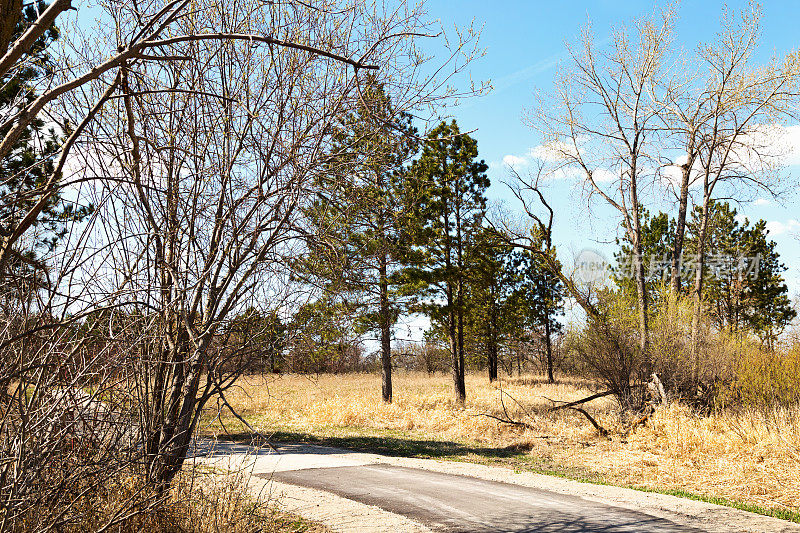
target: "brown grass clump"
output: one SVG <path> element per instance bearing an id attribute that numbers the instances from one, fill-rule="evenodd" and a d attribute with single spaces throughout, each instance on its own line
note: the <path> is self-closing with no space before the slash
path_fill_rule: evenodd
<path id="1" fill-rule="evenodd" d="M 717 413 L 703 417 L 678 404 L 658 412 L 647 424 L 624 438 L 619 430 L 611 440 L 601 438 L 580 414 L 570 411 L 549 411 L 553 399 L 568 401 L 579 399 L 595 392 L 586 381 L 567 380 L 551 385 L 534 376 L 502 380 L 502 384 L 489 384 L 484 375 L 467 376 L 468 402 L 463 410 L 454 403 L 450 376 L 400 372 L 395 377 L 395 402 L 388 405 L 380 401 L 380 377 L 366 374 L 268 377 L 256 376 L 243 379 L 239 388 L 227 394 L 228 400 L 258 429 L 266 433 L 278 430 L 324 436 L 376 436 L 418 441 L 449 441 L 459 445 L 460 454 L 480 461 L 492 456 L 486 450 L 512 447 L 528 451 L 524 461 L 541 469 L 565 472 L 625 485 L 695 492 L 759 506 L 794 511 L 800 510 L 800 407 Z M 605 428 L 620 430 L 622 425 L 613 399 L 605 398 L 589 403 L 586 408 Z M 523 429 L 498 422 L 482 414 L 503 415 L 501 395 L 510 417 L 523 420 L 536 429 Z M 224 427 L 231 432 L 245 431 L 234 418 L 223 416 Z M 223 433 L 219 419 L 209 421 L 206 432 Z"/>
<path id="2" fill-rule="evenodd" d="M 278 502 L 269 499 L 260 500 L 251 493 L 243 474 L 220 475 L 188 468 L 175 479 L 168 494 L 160 495 L 148 488 L 138 476 L 122 475 L 106 479 L 102 485 L 85 487 L 65 525 L 57 530 L 66 532 L 105 531 L 120 533 L 139 533 L 143 532 L 162 533 L 290 533 L 298 532 L 319 533 L 326 530 L 322 527 L 280 512 Z M 37 523 L 36 508 L 31 508 L 28 518 L 15 525 L 15 531 L 37 531 L 47 529 L 48 524 Z"/>

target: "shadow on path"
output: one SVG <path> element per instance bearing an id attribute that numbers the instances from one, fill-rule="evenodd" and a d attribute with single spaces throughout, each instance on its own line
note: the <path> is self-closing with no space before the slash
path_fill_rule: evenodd
<path id="1" fill-rule="evenodd" d="M 481 457 L 502 459 L 521 456 L 531 449 L 525 446 L 489 447 L 474 446 L 456 442 L 424 439 L 410 439 L 395 437 L 373 436 L 358 436 L 324 437 L 298 432 L 277 431 L 269 434 L 269 444 L 295 443 L 314 444 L 341 448 L 355 452 L 367 452 L 396 457 L 437 458 L 457 456 L 476 455 Z M 244 432 L 218 436 L 221 441 L 230 441 L 235 443 L 258 446 L 264 446 L 263 439 L 249 432 Z"/>

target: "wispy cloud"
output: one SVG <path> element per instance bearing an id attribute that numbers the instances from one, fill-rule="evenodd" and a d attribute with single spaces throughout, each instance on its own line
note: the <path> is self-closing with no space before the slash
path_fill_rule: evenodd
<path id="1" fill-rule="evenodd" d="M 800 230 L 800 221 L 795 219 L 791 219 L 785 222 L 773 220 L 766 223 L 766 228 L 772 236 L 788 234 L 797 234 Z"/>
<path id="2" fill-rule="evenodd" d="M 549 56 L 518 70 L 500 77 L 493 81 L 494 92 L 498 93 L 553 68 L 565 57 L 565 53 L 561 52 Z"/>
<path id="3" fill-rule="evenodd" d="M 504 164 L 514 168 L 528 165 L 529 161 L 526 157 L 517 156 L 512 154 L 504 156 L 502 160 Z"/>

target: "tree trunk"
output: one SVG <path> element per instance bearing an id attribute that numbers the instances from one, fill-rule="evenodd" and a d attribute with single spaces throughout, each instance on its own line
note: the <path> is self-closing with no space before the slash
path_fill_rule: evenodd
<path id="1" fill-rule="evenodd" d="M 489 322 L 490 323 L 489 330 L 487 337 L 486 350 L 487 359 L 486 363 L 489 368 L 489 383 L 497 380 L 497 327 L 495 323 L 494 317 L 492 317 Z"/>
<path id="2" fill-rule="evenodd" d="M 648 312 L 648 296 L 646 284 L 644 258 L 642 252 L 640 215 L 637 203 L 636 206 L 632 214 L 633 222 L 631 239 L 633 251 L 635 281 L 637 290 L 639 330 L 639 345 L 640 349 L 643 354 L 647 353 L 649 341 Z M 634 202 L 638 201 L 637 195 L 633 191 L 632 198 Z M 634 191 L 636 187 L 631 187 Z"/>
<path id="3" fill-rule="evenodd" d="M 381 252 L 379 257 L 380 313 L 381 341 L 382 394 L 382 400 L 387 403 L 392 403 L 392 378 L 391 349 L 391 311 L 389 306 L 387 268 L 387 258 L 385 252 Z"/>
<path id="4" fill-rule="evenodd" d="M 554 377 L 553 362 L 552 354 L 551 333 L 550 319 L 549 314 L 549 308 L 545 321 L 545 339 L 547 362 L 547 367 L 548 383 L 555 383 Z"/>
<path id="5" fill-rule="evenodd" d="M 456 403 L 463 404 L 465 399 L 465 394 L 462 387 L 460 378 L 463 374 L 463 370 L 460 364 L 458 345 L 457 324 L 454 296 L 453 284 L 453 280 L 448 279 L 446 286 L 446 292 L 448 315 L 447 326 L 451 355 L 453 384 Z M 450 250 L 449 246 L 446 245 L 445 266 L 447 272 L 451 271 Z"/>
<path id="6" fill-rule="evenodd" d="M 698 236 L 697 259 L 694 288 L 694 302 L 691 332 L 691 350 L 693 361 L 693 380 L 696 384 L 699 379 L 699 326 L 702 309 L 702 298 L 705 257 L 705 250 L 709 218 L 710 204 L 711 199 L 709 195 L 705 194 L 703 204 L 699 231 Z"/>
<path id="7" fill-rule="evenodd" d="M 456 307 L 457 329 L 457 348 L 458 352 L 457 359 L 457 374 L 455 376 L 456 402 L 462 406 L 466 401 L 465 378 L 464 330 L 464 303 L 463 299 L 464 279 L 463 248 L 462 220 L 460 209 L 457 208 L 455 212 L 456 236 L 456 264 L 457 269 L 456 278 Z"/>
<path id="8" fill-rule="evenodd" d="M 489 322 L 489 325 L 487 335 L 487 362 L 489 378 L 490 383 L 498 379 L 498 353 L 497 330 L 495 313 L 493 309 Z"/>
<path id="9" fill-rule="evenodd" d="M 690 159 L 682 168 L 682 174 L 678 210 L 672 254 L 671 265 L 671 275 L 670 286 L 673 294 L 677 296 L 681 289 L 681 272 L 683 248 L 685 234 L 686 220 L 688 205 L 688 195 L 690 174 L 694 159 Z"/>

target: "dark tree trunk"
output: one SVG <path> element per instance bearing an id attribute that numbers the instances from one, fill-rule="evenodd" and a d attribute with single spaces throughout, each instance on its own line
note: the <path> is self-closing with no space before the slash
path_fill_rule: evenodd
<path id="1" fill-rule="evenodd" d="M 554 377 L 553 360 L 552 354 L 551 333 L 550 317 L 546 315 L 545 324 L 545 341 L 547 361 L 547 367 L 548 383 L 555 383 Z M 549 309 L 547 314 L 549 315 Z"/>
<path id="2" fill-rule="evenodd" d="M 463 246 L 463 237 L 461 223 L 462 223 L 460 210 L 457 205 L 455 212 L 456 238 L 456 306 L 455 313 L 457 321 L 457 326 L 456 330 L 457 336 L 457 352 L 454 382 L 457 403 L 463 405 L 466 399 L 465 380 L 464 328 L 464 303 L 463 299 L 464 279 Z"/>
<path id="3" fill-rule="evenodd" d="M 487 362 L 489 378 L 490 383 L 498 379 L 498 348 L 496 324 L 496 320 L 493 313 L 489 322 L 489 330 L 487 336 Z"/>
<path id="4" fill-rule="evenodd" d="M 387 266 L 387 258 L 385 253 L 381 253 L 379 258 L 380 311 L 381 343 L 382 392 L 382 398 L 384 402 L 392 403 L 392 374 L 391 351 L 391 312 L 389 304 L 388 289 Z"/>
<path id="5" fill-rule="evenodd" d="M 463 300 L 462 291 L 462 282 L 459 278 L 458 286 L 457 322 L 458 371 L 455 384 L 456 388 L 457 402 L 464 405 L 466 399 L 465 380 L 465 363 L 464 340 Z"/>
<path id="6" fill-rule="evenodd" d="M 688 204 L 688 196 L 690 173 L 693 160 L 690 160 L 687 164 L 682 167 L 682 174 L 678 210 L 672 254 L 671 265 L 671 275 L 670 286 L 673 294 L 677 295 L 681 289 L 681 268 L 683 248 L 685 233 Z"/>

